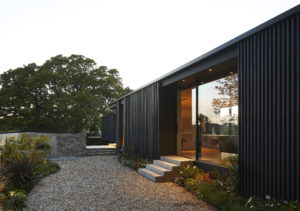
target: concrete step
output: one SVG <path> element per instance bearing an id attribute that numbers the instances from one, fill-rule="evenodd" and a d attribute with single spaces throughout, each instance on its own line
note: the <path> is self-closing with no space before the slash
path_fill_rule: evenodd
<path id="1" fill-rule="evenodd" d="M 83 156 L 114 156 L 117 154 L 109 153 L 104 153 L 106 154 L 103 153 L 101 154 L 86 154 Z"/>
<path id="2" fill-rule="evenodd" d="M 152 164 L 148 164 L 147 163 L 146 168 L 159 174 L 163 176 L 165 176 L 167 174 L 172 172 L 172 171 L 162 167 Z"/>
<path id="3" fill-rule="evenodd" d="M 174 180 L 181 165 L 186 164 L 193 164 L 194 160 L 178 156 L 172 155 L 170 156 L 160 156 L 161 160 L 155 160 L 154 159 L 153 164 L 148 164 L 147 163 L 146 168 L 139 168 L 138 170 L 139 174 L 154 182 L 167 182 L 174 181 Z"/>
<path id="4" fill-rule="evenodd" d="M 159 166 L 152 164 L 148 164 L 147 163 L 146 168 L 163 176 L 164 178 L 164 182 L 171 181 L 169 182 L 174 181 L 175 177 L 176 177 L 176 175 L 175 171 L 169 170 L 160 166 Z"/>
<path id="5" fill-rule="evenodd" d="M 107 152 L 103 151 L 105 152 L 87 152 L 84 154 L 117 154 L 117 152 L 115 151 L 105 151 Z"/>
<path id="6" fill-rule="evenodd" d="M 139 174 L 148 179 L 152 181 L 153 182 L 164 182 L 164 176 L 161 175 L 157 173 L 146 168 L 139 168 L 138 171 Z"/>
<path id="7" fill-rule="evenodd" d="M 108 149 L 86 149 L 86 151 L 116 151 L 116 149 L 106 148 Z"/>
<path id="8" fill-rule="evenodd" d="M 191 166 L 194 162 L 194 160 L 192 159 L 182 157 L 174 155 L 171 155 L 167 156 L 161 156 L 160 158 L 161 160 L 169 162 L 180 166 L 183 165 L 191 164 Z"/>
<path id="9" fill-rule="evenodd" d="M 153 164 L 164 168 L 170 170 L 176 170 L 180 168 L 180 166 L 166 161 L 159 160 L 155 160 L 154 159 Z"/>
<path id="10" fill-rule="evenodd" d="M 116 155 L 118 153 L 116 149 L 86 149 L 85 155 L 88 156 L 106 155 Z"/>

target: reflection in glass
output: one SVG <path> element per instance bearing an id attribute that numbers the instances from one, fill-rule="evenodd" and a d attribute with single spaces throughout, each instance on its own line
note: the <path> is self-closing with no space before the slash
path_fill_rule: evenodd
<path id="1" fill-rule="evenodd" d="M 198 116 L 199 132 L 199 154 L 198 156 L 200 160 L 216 163 L 220 163 L 220 160 L 238 153 L 238 79 L 237 74 L 233 74 L 218 80 L 207 83 L 198 87 Z"/>

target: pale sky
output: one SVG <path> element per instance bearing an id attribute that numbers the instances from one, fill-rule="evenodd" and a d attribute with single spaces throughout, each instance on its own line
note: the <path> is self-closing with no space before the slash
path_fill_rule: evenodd
<path id="1" fill-rule="evenodd" d="M 250 29 L 299 4 L 300 0 L 225 0 L 221 1 L 209 0 L 118 0 L 0 0 L 0 74 L 10 69 L 16 68 L 34 62 L 40 65 L 48 58 L 61 54 L 67 56 L 74 54 L 80 54 L 95 60 L 100 65 L 118 69 L 125 85 L 135 89 L 182 65 Z"/>

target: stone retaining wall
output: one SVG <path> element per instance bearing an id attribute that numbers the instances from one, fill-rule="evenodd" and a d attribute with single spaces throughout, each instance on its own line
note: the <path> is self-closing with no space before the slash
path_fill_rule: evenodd
<path id="1" fill-rule="evenodd" d="M 17 138 L 22 134 L 26 134 L 30 136 L 34 136 L 38 137 L 42 135 L 46 135 L 46 136 L 50 137 L 51 140 L 49 144 L 52 146 L 52 150 L 50 151 L 49 156 L 51 158 L 69 156 L 79 156 L 85 154 L 86 146 L 86 135 L 83 133 L 78 133 L 74 134 L 68 133 L 41 133 L 29 132 L 26 132 L 22 133 L 16 133 L 4 134 L 0 134 L 0 141 L 1 145 L 3 145 L 6 138 L 10 138 L 12 137 Z"/>

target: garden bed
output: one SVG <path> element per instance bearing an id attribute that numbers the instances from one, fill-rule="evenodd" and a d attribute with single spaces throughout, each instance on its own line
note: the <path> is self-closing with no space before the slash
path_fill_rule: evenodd
<path id="1" fill-rule="evenodd" d="M 267 210 L 284 211 L 300 211 L 300 204 L 296 201 L 289 202 L 285 201 L 277 201 L 268 196 L 264 199 L 252 197 L 248 199 L 239 195 L 239 182 L 238 157 L 234 155 L 221 163 L 229 168 L 228 170 L 221 173 L 215 169 L 210 172 L 205 172 L 201 169 L 195 166 L 185 165 L 181 167 L 175 180 L 175 183 L 194 194 L 199 200 L 203 200 L 222 210 L 231 211 L 241 211 L 248 210 L 263 211 Z"/>
<path id="2" fill-rule="evenodd" d="M 19 139 L 12 138 L 5 141 L 6 143 L 1 147 L 0 164 L 1 162 L 0 177 L 1 190 L 0 198 L 1 208 L 4 210 L 21 210 L 24 206 L 24 202 L 28 194 L 37 183 L 44 177 L 53 173 L 57 172 L 60 168 L 58 164 L 46 159 L 49 151 L 51 147 L 48 143 L 50 139 L 44 135 L 37 138 L 33 136 L 21 135 Z"/>

